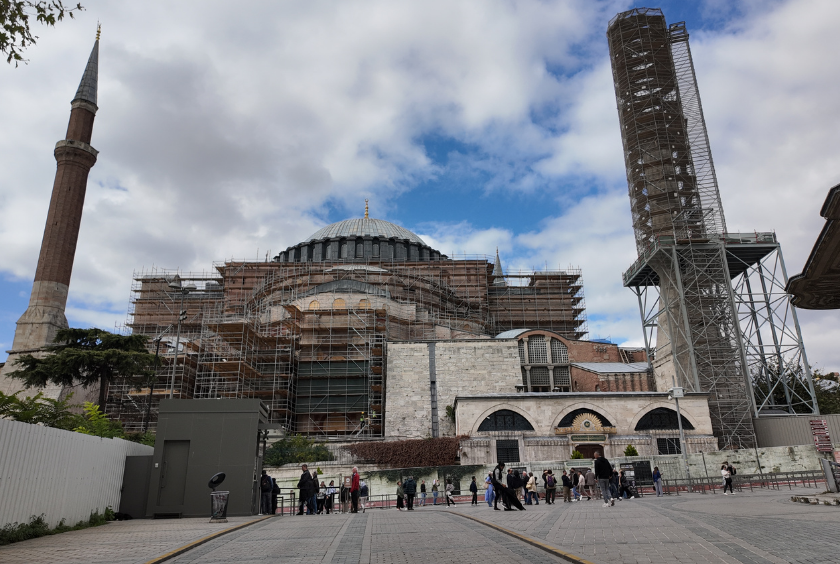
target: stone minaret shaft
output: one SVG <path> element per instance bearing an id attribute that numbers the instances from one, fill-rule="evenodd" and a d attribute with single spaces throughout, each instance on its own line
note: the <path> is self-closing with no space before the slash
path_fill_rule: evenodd
<path id="1" fill-rule="evenodd" d="M 97 104 L 99 38 L 98 34 L 80 84 L 71 105 L 71 112 L 65 139 L 58 141 L 54 151 L 57 167 L 40 253 L 28 308 L 18 320 L 13 346 L 2 376 L 15 369 L 13 362 L 18 354 L 35 353 L 44 346 L 52 343 L 57 331 L 68 326 L 65 315 L 65 309 L 80 226 L 89 170 L 95 164 L 98 152 L 90 145 Z M 5 378 L 0 378 L 0 388 L 7 390 L 20 388 Z"/>

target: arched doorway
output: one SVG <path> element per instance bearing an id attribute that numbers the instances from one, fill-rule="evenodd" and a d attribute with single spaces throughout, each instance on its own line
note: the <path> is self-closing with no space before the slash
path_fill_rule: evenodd
<path id="1" fill-rule="evenodd" d="M 599 444 L 579 444 L 574 448 L 582 454 L 584 459 L 590 459 L 594 458 L 595 452 L 599 452 L 603 455 L 604 450 L 603 445 Z"/>

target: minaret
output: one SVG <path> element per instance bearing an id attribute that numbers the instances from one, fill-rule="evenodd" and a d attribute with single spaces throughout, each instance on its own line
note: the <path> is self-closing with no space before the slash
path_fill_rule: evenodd
<path id="1" fill-rule="evenodd" d="M 496 252 L 495 263 L 493 273 L 494 278 L 493 285 L 496 286 L 506 286 L 506 282 L 505 280 L 500 258 L 499 253 L 498 246 Z"/>
<path id="2" fill-rule="evenodd" d="M 59 329 L 68 327 L 65 310 L 82 214 L 89 171 L 96 161 L 98 152 L 90 144 L 97 105 L 98 62 L 100 29 L 97 29 L 96 39 L 81 81 L 71 104 L 71 112 L 65 139 L 57 141 L 54 152 L 57 168 L 42 243 L 28 308 L 18 320 L 12 350 L 0 377 L 0 390 L 7 393 L 22 389 L 19 381 L 8 378 L 7 374 L 15 370 L 14 361 L 19 354 L 34 354 L 52 342 Z M 61 390 L 45 390 L 45 395 L 59 397 Z"/>

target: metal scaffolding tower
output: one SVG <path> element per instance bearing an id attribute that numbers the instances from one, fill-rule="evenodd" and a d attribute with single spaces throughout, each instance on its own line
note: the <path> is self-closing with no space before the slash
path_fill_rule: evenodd
<path id="1" fill-rule="evenodd" d="M 752 417 L 784 413 L 817 413 L 813 388 L 796 317 L 785 296 L 777 296 L 786 281 L 779 244 L 772 233 L 750 235 L 728 234 L 713 164 L 685 26 L 683 22 L 667 26 L 661 10 L 640 8 L 618 14 L 609 24 L 607 33 L 624 151 L 634 230 L 639 258 L 624 275 L 624 284 L 638 295 L 647 346 L 658 387 L 680 386 L 692 391 L 708 393 L 713 431 L 722 448 L 742 448 L 756 445 Z M 751 288 L 756 282 L 764 291 L 758 300 Z"/>

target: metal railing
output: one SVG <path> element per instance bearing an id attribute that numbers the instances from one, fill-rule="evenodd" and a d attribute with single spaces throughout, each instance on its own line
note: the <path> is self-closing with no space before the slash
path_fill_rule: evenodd
<path id="1" fill-rule="evenodd" d="M 752 492 L 757 489 L 779 490 L 787 485 L 790 491 L 794 487 L 809 487 L 820 488 L 819 483 L 825 483 L 825 475 L 819 471 L 801 471 L 799 472 L 783 472 L 762 474 L 734 475 L 732 482 L 733 488 L 741 492 L 748 490 Z M 662 478 L 663 493 L 667 495 L 678 495 L 689 492 L 705 494 L 715 494 L 725 486 L 721 478 L 666 479 Z M 655 491 L 652 484 L 637 484 L 636 488 L 640 495 L 650 494 Z"/>

